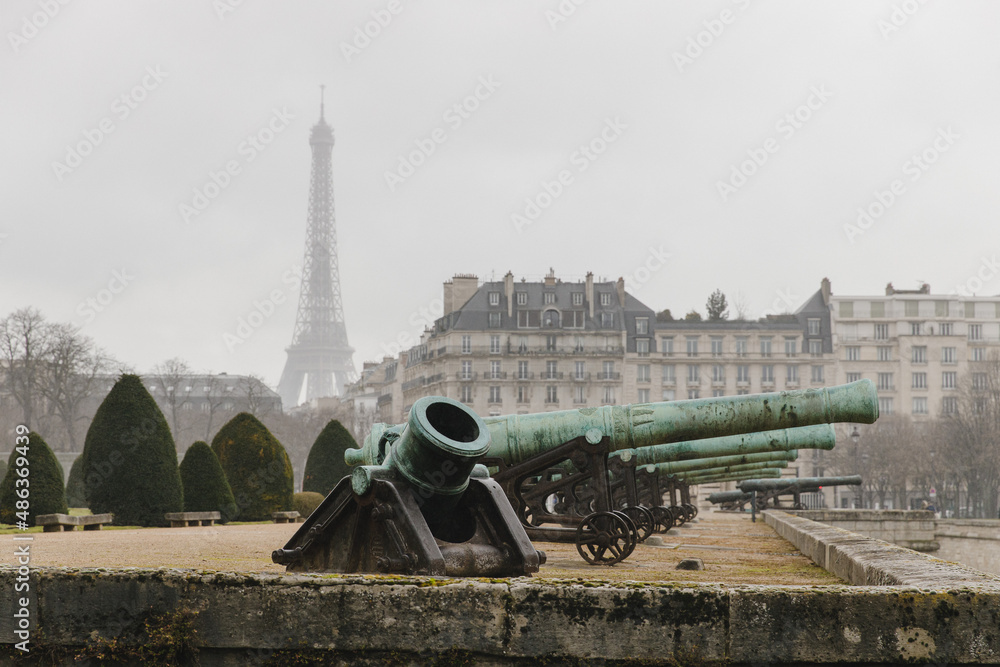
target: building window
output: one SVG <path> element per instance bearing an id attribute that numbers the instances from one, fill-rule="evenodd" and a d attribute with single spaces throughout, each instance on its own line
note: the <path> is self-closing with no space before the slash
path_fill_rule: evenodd
<path id="1" fill-rule="evenodd" d="M 558 328 L 560 325 L 560 315 L 558 311 L 551 309 L 545 311 L 543 315 L 543 325 L 547 328 Z"/>
<path id="2" fill-rule="evenodd" d="M 517 403 L 525 403 L 529 402 L 528 393 L 528 387 L 521 385 L 517 387 Z"/>
<path id="3" fill-rule="evenodd" d="M 637 382 L 649 382 L 651 377 L 650 366 L 649 364 L 640 364 L 636 366 L 637 370 Z"/>
<path id="4" fill-rule="evenodd" d="M 870 309 L 871 317 L 885 317 L 885 302 L 881 301 L 871 302 Z"/>
<path id="5" fill-rule="evenodd" d="M 585 379 L 585 362 L 581 361 L 576 361 L 574 365 L 574 375 L 575 379 L 580 380 Z"/>
<path id="6" fill-rule="evenodd" d="M 638 356 L 643 357 L 648 357 L 650 353 L 649 349 L 650 345 L 650 339 L 636 339 L 636 351 Z"/>
<path id="7" fill-rule="evenodd" d="M 564 328 L 575 328 L 582 329 L 585 325 L 585 313 L 581 310 L 568 310 L 563 313 L 563 322 Z"/>
<path id="8" fill-rule="evenodd" d="M 889 372 L 881 372 L 877 374 L 877 389 L 881 391 L 890 391 L 894 389 L 893 382 L 893 373 Z"/>
<path id="9" fill-rule="evenodd" d="M 974 390 L 985 390 L 987 387 L 987 374 L 982 372 L 976 372 L 972 374 L 972 386 Z"/>
<path id="10" fill-rule="evenodd" d="M 688 399 L 696 399 L 700 398 L 700 390 L 696 388 L 694 389 L 687 389 L 687 395 Z"/>
<path id="11" fill-rule="evenodd" d="M 557 387 L 549 384 L 546 388 L 546 403 L 551 404 L 558 403 Z"/>
<path id="12" fill-rule="evenodd" d="M 526 336 L 519 336 L 518 343 L 518 352 L 522 354 L 528 352 L 528 344 Z"/>
<path id="13" fill-rule="evenodd" d="M 662 392 L 662 401 L 672 401 L 676 400 L 676 391 L 673 389 L 664 389 Z"/>
<path id="14" fill-rule="evenodd" d="M 947 396 L 942 399 L 942 413 L 946 415 L 958 414 L 958 401 L 957 397 L 951 396 Z"/>
<path id="15" fill-rule="evenodd" d="M 501 368 L 501 362 L 495 360 L 490 362 L 490 379 L 502 379 Z"/>
<path id="16" fill-rule="evenodd" d="M 637 392 L 637 399 L 639 403 L 650 403 L 650 390 L 647 388 L 640 388 Z"/>
<path id="17" fill-rule="evenodd" d="M 609 306 L 611 303 L 611 294 L 607 292 L 603 292 L 599 294 L 600 306 Z"/>
<path id="18" fill-rule="evenodd" d="M 861 372 L 850 372 L 846 374 L 846 382 L 849 383 L 856 382 L 861 380 Z"/>
<path id="19" fill-rule="evenodd" d="M 879 407 L 879 411 L 880 415 L 884 415 L 893 414 L 893 397 L 879 397 L 878 401 Z"/>
<path id="20" fill-rule="evenodd" d="M 771 337 L 762 337 L 760 340 L 760 344 L 761 354 L 762 358 L 769 358 L 771 355 L 771 349 L 772 341 Z"/>
<path id="21" fill-rule="evenodd" d="M 918 310 L 919 302 L 910 300 L 904 302 L 904 313 L 905 317 L 916 317 L 918 314 Z"/>
<path id="22" fill-rule="evenodd" d="M 785 355 L 789 357 L 793 357 L 797 356 L 797 338 L 789 338 L 785 337 Z"/>
<path id="23" fill-rule="evenodd" d="M 948 302 L 944 300 L 937 300 L 934 302 L 935 310 L 935 317 L 946 317 L 948 314 Z"/>
<path id="24" fill-rule="evenodd" d="M 601 379 L 616 379 L 616 375 L 614 369 L 614 361 L 603 361 L 603 370 L 602 374 Z"/>
<path id="25" fill-rule="evenodd" d="M 956 385 L 957 377 L 957 373 L 954 371 L 947 371 L 942 373 L 942 389 L 955 389 Z"/>
<path id="26" fill-rule="evenodd" d="M 943 322 L 939 324 L 939 334 L 943 336 L 949 336 L 953 335 L 953 323 L 949 322 Z"/>
<path id="27" fill-rule="evenodd" d="M 809 340 L 809 352 L 811 356 L 816 357 L 821 356 L 822 352 L 822 340 Z"/>
<path id="28" fill-rule="evenodd" d="M 825 383 L 824 374 L 824 366 L 820 365 L 812 365 L 811 368 L 811 383 Z"/>
<path id="29" fill-rule="evenodd" d="M 761 380 L 762 384 L 774 384 L 774 373 L 773 375 L 774 365 L 761 365 Z"/>
<path id="30" fill-rule="evenodd" d="M 574 345 L 573 352 L 580 353 L 584 351 L 584 338 L 581 336 L 574 336 Z"/>
<path id="31" fill-rule="evenodd" d="M 472 361 L 461 361 L 461 367 L 460 378 L 463 380 L 472 380 Z"/>
<path id="32" fill-rule="evenodd" d="M 577 306 L 583 305 L 584 299 L 584 294 L 581 292 L 573 292 L 571 297 L 571 301 L 572 305 Z"/>
<path id="33" fill-rule="evenodd" d="M 956 347 L 942 347 L 942 353 L 941 360 L 942 364 L 955 364 L 957 358 L 956 351 Z"/>
<path id="34" fill-rule="evenodd" d="M 712 367 L 712 381 L 717 383 L 720 382 L 725 382 L 725 367 L 720 364 L 714 364 Z"/>
<path id="35" fill-rule="evenodd" d="M 928 413 L 927 406 L 927 397 L 914 397 L 912 400 L 912 404 L 913 408 L 912 413 L 914 414 L 923 415 Z"/>
<path id="36" fill-rule="evenodd" d="M 749 394 L 749 389 L 747 388 L 738 388 L 736 394 L 736 395 L 740 396 Z"/>
<path id="37" fill-rule="evenodd" d="M 786 368 L 786 382 L 789 384 L 799 384 L 799 369 L 798 365 L 788 365 Z"/>
<path id="38" fill-rule="evenodd" d="M 737 365 L 737 383 L 749 383 L 749 365 Z"/>
<path id="39" fill-rule="evenodd" d="M 501 403 L 501 386 L 489 386 L 489 403 Z"/>
<path id="40" fill-rule="evenodd" d="M 874 338 L 877 340 L 889 340 L 889 324 L 885 323 L 880 324 L 874 324 Z"/>
<path id="41" fill-rule="evenodd" d="M 614 313 L 606 312 L 601 312 L 601 324 L 602 328 L 610 328 L 614 327 Z"/>
<path id="42" fill-rule="evenodd" d="M 986 361 L 986 348 L 980 347 L 974 347 L 970 348 L 971 356 L 971 361 L 975 362 L 982 361 Z"/>
<path id="43" fill-rule="evenodd" d="M 713 389 L 712 392 L 712 397 L 721 397 L 725 396 L 725 390 L 723 389 Z"/>
<path id="44" fill-rule="evenodd" d="M 551 352 L 555 352 L 557 349 L 557 345 L 558 337 L 554 335 L 546 335 L 546 351 Z"/>
<path id="45" fill-rule="evenodd" d="M 927 346 L 913 346 L 911 351 L 912 353 L 911 361 L 915 364 L 925 364 L 927 361 Z"/>
<path id="46" fill-rule="evenodd" d="M 807 318 L 807 331 L 808 335 L 815 336 L 820 335 L 820 318 Z"/>
<path id="47" fill-rule="evenodd" d="M 860 346 L 846 346 L 846 361 L 860 361 Z"/>
<path id="48" fill-rule="evenodd" d="M 516 301 L 519 306 L 527 305 L 528 299 L 527 292 L 516 292 Z"/>
<path id="49" fill-rule="evenodd" d="M 721 357 L 723 354 L 723 341 L 722 337 L 718 336 L 712 336 L 710 340 L 711 352 L 712 357 Z"/>
<path id="50" fill-rule="evenodd" d="M 686 352 L 688 357 L 698 357 L 698 337 L 690 337 L 690 336 L 686 338 Z"/>
<path id="51" fill-rule="evenodd" d="M 490 335 L 490 353 L 495 354 L 501 353 L 501 339 L 499 335 Z"/>
<path id="52" fill-rule="evenodd" d="M 490 306 L 500 306 L 500 292 L 489 292 L 488 298 Z"/>
<path id="53" fill-rule="evenodd" d="M 488 315 L 488 322 L 490 328 L 500 328 L 501 324 L 501 312 L 490 312 Z"/>
<path id="54" fill-rule="evenodd" d="M 648 335 L 649 331 L 649 319 L 646 317 L 637 317 L 635 320 L 635 329 L 637 335 Z"/>
<path id="55" fill-rule="evenodd" d="M 877 357 L 878 361 L 891 361 L 891 347 L 885 346 L 879 346 L 877 349 Z"/>
<path id="56" fill-rule="evenodd" d="M 917 389 L 927 389 L 927 372 L 913 372 L 912 375 L 912 388 Z"/>
<path id="57" fill-rule="evenodd" d="M 546 379 L 557 379 L 557 361 L 546 361 Z"/>
<path id="58" fill-rule="evenodd" d="M 471 403 L 473 399 L 472 385 L 463 385 L 460 389 L 460 401 L 466 403 Z"/>
<path id="59" fill-rule="evenodd" d="M 982 341 L 982 324 L 969 324 L 968 329 L 968 341 Z"/>
<path id="60" fill-rule="evenodd" d="M 687 379 L 688 383 L 692 383 L 696 384 L 700 383 L 700 366 L 697 364 L 692 364 L 687 366 Z"/>
<path id="61" fill-rule="evenodd" d="M 748 348 L 748 337 L 744 336 L 737 336 L 735 339 L 735 352 L 736 356 L 741 357 L 746 357 Z"/>
<path id="62" fill-rule="evenodd" d="M 843 318 L 849 318 L 854 316 L 853 305 L 853 301 L 842 301 L 839 305 L 839 316 Z"/>
<path id="63" fill-rule="evenodd" d="M 615 404 L 615 388 L 611 386 L 605 386 L 603 389 L 603 404 Z"/>
<path id="64" fill-rule="evenodd" d="M 586 385 L 578 385 L 574 387 L 574 403 L 579 404 L 586 404 Z"/>
<path id="65" fill-rule="evenodd" d="M 471 353 L 471 335 L 461 335 L 461 354 L 467 354 Z"/>
<path id="66" fill-rule="evenodd" d="M 667 337 L 661 337 L 661 350 L 664 356 L 672 356 L 674 352 L 674 338 L 671 336 Z"/>
<path id="67" fill-rule="evenodd" d="M 916 322 L 910 322 L 911 335 L 916 336 L 922 335 L 922 323 Z"/>
<path id="68" fill-rule="evenodd" d="M 554 292 L 545 292 L 543 295 L 543 304 L 548 305 L 556 303 L 556 296 Z"/>
<path id="69" fill-rule="evenodd" d="M 667 384 L 670 385 L 675 384 L 676 380 L 675 369 L 675 365 L 671 364 L 667 365 L 662 365 L 662 378 L 663 384 Z"/>

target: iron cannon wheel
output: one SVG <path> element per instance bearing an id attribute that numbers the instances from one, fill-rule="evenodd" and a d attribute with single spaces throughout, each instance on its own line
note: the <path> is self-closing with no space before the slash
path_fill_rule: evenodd
<path id="1" fill-rule="evenodd" d="M 687 520 L 687 513 L 682 506 L 673 505 L 669 508 L 674 517 L 675 525 L 679 527 L 685 524 Z"/>
<path id="2" fill-rule="evenodd" d="M 595 512 L 585 517 L 577 528 L 576 543 L 578 551 L 583 559 L 590 564 L 605 565 L 613 565 L 627 558 L 635 548 L 634 526 L 629 527 L 627 518 L 614 512 Z"/>
<path id="3" fill-rule="evenodd" d="M 681 506 L 684 510 L 686 515 L 686 520 L 690 521 L 696 517 L 698 512 L 697 507 L 690 503 L 686 503 Z"/>
<path id="4" fill-rule="evenodd" d="M 644 542 L 653 532 L 656 526 L 656 522 L 651 511 L 647 508 L 640 505 L 625 508 L 621 511 L 632 520 L 636 527 L 637 531 L 637 542 Z"/>
<path id="5" fill-rule="evenodd" d="M 656 528 L 657 532 L 665 533 L 673 527 L 674 523 L 674 518 L 669 508 L 664 506 L 658 506 L 651 509 L 653 516 L 656 522 Z"/>

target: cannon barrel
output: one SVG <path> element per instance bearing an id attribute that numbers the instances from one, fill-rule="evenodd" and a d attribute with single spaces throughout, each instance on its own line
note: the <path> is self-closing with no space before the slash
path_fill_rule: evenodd
<path id="1" fill-rule="evenodd" d="M 693 459 L 685 461 L 660 463 L 652 466 L 651 472 L 655 471 L 664 474 L 671 474 L 688 473 L 709 468 L 758 463 L 780 461 L 790 462 L 796 460 L 798 455 L 797 449 L 789 451 L 765 452 L 752 454 Z"/>
<path id="2" fill-rule="evenodd" d="M 509 465 L 521 463 L 580 437 L 595 445 L 606 438 L 608 452 L 690 440 L 834 422 L 874 423 L 878 416 L 877 394 L 872 382 L 866 379 L 840 386 L 750 395 L 591 408 L 543 413 L 489 417 L 483 420 L 491 434 L 491 444 L 487 456 L 501 458 Z M 345 461 L 351 465 L 382 463 L 390 436 L 398 436 L 402 427 L 376 424 L 362 448 L 345 451 Z M 705 456 L 697 452 L 689 458 Z"/>
<path id="3" fill-rule="evenodd" d="M 767 468 L 754 471 L 750 471 L 742 473 L 729 473 L 716 475 L 698 476 L 680 480 L 690 486 L 719 482 L 737 482 L 742 480 L 755 479 L 777 478 L 781 477 L 782 470 L 774 468 Z"/>
<path id="4" fill-rule="evenodd" d="M 788 465 L 788 461 L 765 461 L 761 462 L 740 464 L 725 466 L 718 466 L 696 470 L 677 473 L 673 474 L 677 479 L 685 480 L 699 476 L 718 475 L 718 474 L 752 472 L 752 471 L 767 468 L 786 468 Z"/>
<path id="5" fill-rule="evenodd" d="M 740 490 L 748 492 L 753 491 L 768 491 L 786 488 L 816 488 L 828 486 L 861 485 L 863 479 L 859 476 L 830 477 L 788 478 L 777 480 L 745 480 L 738 485 Z"/>
<path id="6" fill-rule="evenodd" d="M 716 504 L 736 502 L 744 502 L 751 499 L 751 493 L 736 491 L 732 491 L 714 492 L 708 495 L 706 499 L 709 503 Z"/>
<path id="7" fill-rule="evenodd" d="M 830 423 L 709 438 L 651 446 L 633 450 L 625 450 L 619 454 L 624 456 L 626 451 L 633 453 L 639 465 L 718 457 L 804 449 L 833 449 L 836 443 L 836 431 Z"/>

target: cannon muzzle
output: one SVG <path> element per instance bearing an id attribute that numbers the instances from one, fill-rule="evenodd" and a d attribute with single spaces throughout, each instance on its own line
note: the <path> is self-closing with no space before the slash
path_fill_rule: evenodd
<path id="1" fill-rule="evenodd" d="M 716 504 L 741 502 L 745 502 L 751 499 L 751 493 L 736 491 L 731 491 L 715 492 L 708 495 L 706 499 L 709 503 Z"/>
<path id="2" fill-rule="evenodd" d="M 862 480 L 861 476 L 830 477 L 788 478 L 776 480 L 744 480 L 738 485 L 739 489 L 746 492 L 757 491 L 769 491 L 781 489 L 799 490 L 810 489 L 816 489 L 825 486 L 862 485 Z"/>

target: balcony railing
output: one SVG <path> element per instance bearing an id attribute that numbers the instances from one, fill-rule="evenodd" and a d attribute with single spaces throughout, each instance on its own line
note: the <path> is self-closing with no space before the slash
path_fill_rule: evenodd
<path id="1" fill-rule="evenodd" d="M 579 374 L 573 373 L 571 380 L 578 382 L 588 381 L 591 377 L 591 373 L 587 372 Z"/>
<path id="2" fill-rule="evenodd" d="M 620 372 L 602 372 L 597 373 L 597 380 L 618 380 L 622 377 Z"/>

